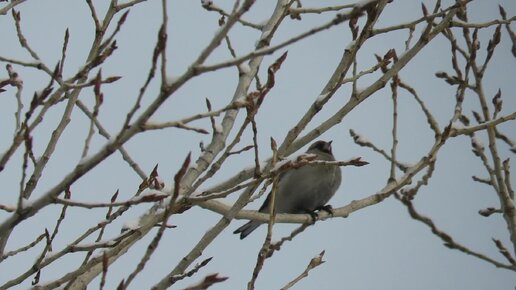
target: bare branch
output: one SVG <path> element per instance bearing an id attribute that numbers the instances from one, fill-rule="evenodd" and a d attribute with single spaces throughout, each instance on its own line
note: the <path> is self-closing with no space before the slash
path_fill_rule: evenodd
<path id="1" fill-rule="evenodd" d="M 285 290 L 292 288 L 297 282 L 298 282 L 302 279 L 308 276 L 309 272 L 310 271 L 315 268 L 321 265 L 325 262 L 322 259 L 324 255 L 325 251 L 322 251 L 319 255 L 311 259 L 311 260 L 304 271 L 300 275 L 290 282 L 285 286 L 280 289 Z"/>
<path id="2" fill-rule="evenodd" d="M 18 5 L 23 3 L 27 0 L 11 0 L 10 3 L 5 6 L 1 8 L 0 9 L 0 15 L 6 15 L 7 12 Z"/>
<path id="3" fill-rule="evenodd" d="M 217 283 L 218 283 L 222 282 L 228 279 L 228 277 L 219 277 L 219 273 L 214 273 L 216 274 L 211 274 L 207 276 L 201 281 L 195 285 L 184 288 L 184 290 L 203 290 L 207 289 Z"/>
<path id="4" fill-rule="evenodd" d="M 445 246 L 451 249 L 455 249 L 460 251 L 466 254 L 476 257 L 493 265 L 499 268 L 504 268 L 509 270 L 516 271 L 516 265 L 508 265 L 501 263 L 486 256 L 477 252 L 473 251 L 457 242 L 448 234 L 438 228 L 431 219 L 427 217 L 420 214 L 414 207 L 412 203 L 409 199 L 405 198 L 401 198 L 402 203 L 407 206 L 407 208 L 411 217 L 423 223 L 429 227 L 433 233 L 443 241 Z"/>

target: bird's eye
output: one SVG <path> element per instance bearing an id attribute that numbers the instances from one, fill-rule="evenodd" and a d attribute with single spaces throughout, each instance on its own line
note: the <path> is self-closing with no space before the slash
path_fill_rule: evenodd
<path id="1" fill-rule="evenodd" d="M 319 147 L 320 150 L 326 153 L 330 153 L 331 155 L 332 150 L 331 146 L 331 142 L 321 142 Z"/>

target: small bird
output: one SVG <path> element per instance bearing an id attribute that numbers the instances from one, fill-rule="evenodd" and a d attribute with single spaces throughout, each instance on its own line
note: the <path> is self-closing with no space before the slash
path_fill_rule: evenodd
<path id="1" fill-rule="evenodd" d="M 275 201 L 276 213 L 289 213 L 293 214 L 308 213 L 315 217 L 314 211 L 322 209 L 330 211 L 331 207 L 325 205 L 333 196 L 341 184 L 341 171 L 339 166 L 333 165 L 306 165 L 299 168 L 290 170 L 280 174 L 275 197 Z M 315 160 L 336 161 L 332 153 L 331 141 L 327 142 L 323 141 L 315 141 L 305 153 L 317 155 Z M 240 234 L 240 239 L 244 239 L 262 223 L 252 220 L 235 230 L 233 234 Z M 270 213 L 270 206 L 271 192 L 258 211 L 264 213 Z"/>

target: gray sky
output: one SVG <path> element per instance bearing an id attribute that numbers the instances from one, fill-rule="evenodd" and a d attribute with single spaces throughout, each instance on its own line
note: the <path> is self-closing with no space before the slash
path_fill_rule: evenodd
<path id="1" fill-rule="evenodd" d="M 356 212 L 346 219 L 337 218 L 317 223 L 267 261 L 256 285 L 258 289 L 278 289 L 302 272 L 312 257 L 325 250 L 325 264 L 313 270 L 293 289 L 515 289 L 516 277 L 513 273 L 448 248 L 422 224 L 411 219 L 403 205 L 392 197 L 383 202 Z M 485 176 L 483 165 L 471 152 L 468 137 L 452 139 L 439 154 L 435 172 L 430 184 L 418 193 L 415 204 L 420 212 L 432 218 L 440 228 L 471 249 L 503 261 L 491 239 L 500 239 L 511 249 L 506 224 L 500 214 L 485 218 L 477 214 L 479 209 L 499 206 L 498 198 L 491 188 L 472 181 L 471 175 Z M 270 156 L 269 141 L 271 136 L 280 142 L 319 94 L 340 58 L 343 49 L 352 39 L 345 23 L 288 47 L 288 56 L 277 76 L 276 85 L 266 99 L 257 117 L 262 160 Z M 334 141 L 333 150 L 338 160 L 345 160 L 359 155 L 371 163 L 367 167 L 343 167 L 343 184 L 330 203 L 336 208 L 378 192 L 386 184 L 390 164 L 375 153 L 354 144 L 348 130 L 353 129 L 381 148 L 391 150 L 392 104 L 388 85 L 359 106 L 340 123 L 319 138 Z M 149 1 L 131 9 L 127 22 L 117 38 L 118 49 L 102 68 L 102 75 L 122 75 L 121 81 L 103 87 L 105 102 L 98 117 L 111 133 L 119 129 L 147 74 L 161 19 L 160 1 Z M 72 75 L 85 60 L 94 32 L 89 12 L 84 1 L 28 1 L 17 8 L 21 12 L 23 30 L 28 41 L 46 63 L 53 66 L 60 57 L 64 30 L 69 27 L 70 39 L 65 74 Z M 218 14 L 206 12 L 197 1 L 169 1 L 168 71 L 172 75 L 180 75 L 207 44 L 217 29 Z M 263 226 L 242 242 L 231 232 L 245 222 L 235 220 L 215 242 L 206 249 L 201 258 L 215 257 L 196 277 L 178 283 L 171 289 L 180 289 L 195 282 L 208 273 L 217 272 L 230 279 L 209 289 L 245 289 L 267 230 Z M 433 76 L 438 71 L 450 71 L 449 44 L 439 35 L 400 73 L 400 77 L 416 88 L 443 128 L 452 115 L 455 98 L 455 89 Z M 175 215 L 169 220 L 178 228 L 167 231 L 155 256 L 132 285 L 132 289 L 147 289 L 169 272 L 201 236 L 218 221 L 220 215 L 196 207 L 181 215 Z M 199 142 L 209 143 L 210 137 L 176 129 L 168 129 L 138 135 L 124 147 L 147 173 L 158 163 L 161 177 L 169 184 L 185 156 L 191 150 L 194 161 L 199 155 Z M 176 120 L 204 109 L 207 96 L 215 109 L 226 105 L 234 91 L 238 75 L 235 67 L 196 77 L 173 95 L 152 119 L 156 121 Z M 86 201 L 107 201 L 116 190 L 120 190 L 120 200 L 131 198 L 141 180 L 126 165 L 118 154 L 114 154 L 72 186 L 73 198 Z M 402 91 L 399 97 L 399 160 L 413 164 L 429 150 L 434 138 L 423 114 L 412 97 Z M 72 121 L 62 138 L 35 195 L 42 194 L 62 179 L 79 161 L 89 122 L 79 110 L 75 110 Z M 516 67 L 507 33 L 503 30 L 501 43 L 485 79 L 485 93 L 491 97 L 501 87 L 504 107 L 502 114 L 512 113 L 516 107 L 514 95 Z M 52 247 L 59 249 L 105 215 L 105 210 L 72 209 Z M 8 251 L 31 241 L 46 228 L 52 228 L 61 208 L 53 206 L 21 224 L 9 242 Z M 382 55 L 391 47 L 402 53 L 408 31 L 404 30 L 375 38 L 358 53 L 358 69 L 364 69 L 375 63 L 374 53 Z M 153 235 L 151 233 L 109 268 L 108 289 L 113 289 L 136 266 Z M 397 0 L 384 11 L 377 26 L 382 27 L 418 18 L 422 15 L 419 1 Z M 21 149 L 0 175 L 2 187 L 1 203 L 15 204 L 18 195 L 22 154 Z M 0 55 L 28 61 L 30 57 L 19 46 L 10 14 L 0 17 Z M 0 109 L 0 153 L 6 150 L 13 132 L 16 102 L 11 90 L 3 94 Z M 503 4 L 510 18 L 516 11 L 515 1 L 478 1 L 471 4 L 469 18 L 476 23 L 499 18 L 497 3 Z M 302 22 L 286 19 L 273 41 L 273 45 L 331 19 L 330 15 L 305 15 Z M 4 283 L 31 265 L 37 254 L 36 250 L 0 263 L 0 284 Z M 14 67 L 24 80 L 23 98 L 28 104 L 34 92 L 49 83 L 45 74 L 21 67 Z M 237 25 L 229 34 L 238 56 L 251 51 L 260 33 Z M 234 156 L 205 187 L 225 179 L 253 163 L 253 155 Z M 351 86 L 341 88 L 308 129 L 312 129 L 346 103 L 351 93 Z M 42 281 L 52 280 L 83 261 L 78 254 L 66 258 L 42 272 Z M 37 155 L 59 120 L 61 105 L 34 134 Z M 274 9 L 274 1 L 258 1 L 244 19 L 262 23 Z M 145 212 L 146 206 L 138 206 L 108 230 L 108 236 L 115 236 L 123 223 Z M 479 110 L 478 99 L 471 92 L 465 96 L 464 112 L 472 119 L 471 110 Z M 206 62 L 213 63 L 230 58 L 223 43 Z M 274 234 L 275 240 L 287 234 L 296 226 L 277 223 Z M 262 81 L 266 79 L 266 68 L 283 50 L 264 60 L 260 74 Z M 513 121 L 500 127 L 512 140 L 516 138 Z M 80 97 L 87 104 L 94 104 L 93 90 L 85 90 Z M 95 152 L 107 142 L 95 135 L 90 152 Z M 348 1 L 302 1 L 308 7 Z M 155 81 L 142 103 L 149 103 L 158 89 Z M 361 79 L 358 86 L 365 87 L 379 76 L 375 75 Z M 250 130 L 239 147 L 252 143 Z M 102 16 L 105 10 L 102 1 L 94 1 Z M 512 157 L 504 144 L 500 144 L 504 157 Z M 480 34 L 484 39 L 494 32 L 491 27 Z M 209 129 L 209 119 L 194 124 Z M 228 1 L 215 1 L 219 5 L 229 10 Z M 256 209 L 262 203 L 261 199 L 247 207 Z M 0 210 L 0 222 L 10 215 Z M 434 1 L 424 1 L 431 10 Z M 23 284 L 15 289 L 28 288 L 30 284 Z M 484 55 L 486 40 L 479 55 Z M 445 8 L 452 1 L 443 1 Z M 2 69 L 0 78 L 7 77 Z"/>

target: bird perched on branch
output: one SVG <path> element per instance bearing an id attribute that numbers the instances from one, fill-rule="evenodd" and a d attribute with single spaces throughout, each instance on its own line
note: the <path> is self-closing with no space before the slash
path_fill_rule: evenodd
<path id="1" fill-rule="evenodd" d="M 307 165 L 294 169 L 285 172 L 280 175 L 275 196 L 275 203 L 276 213 L 288 213 L 293 214 L 308 213 L 315 217 L 315 211 L 323 209 L 329 211 L 331 207 L 325 206 L 335 193 L 341 184 L 341 171 L 339 166 L 321 164 L 323 165 Z M 309 148 L 306 153 L 316 155 L 315 160 L 335 161 L 332 151 L 331 142 L 320 141 L 315 141 Z M 252 220 L 235 230 L 233 234 L 240 234 L 240 239 L 244 239 L 247 236 L 259 226 L 261 222 Z M 270 213 L 271 193 L 270 193 L 258 211 L 264 213 Z"/>

